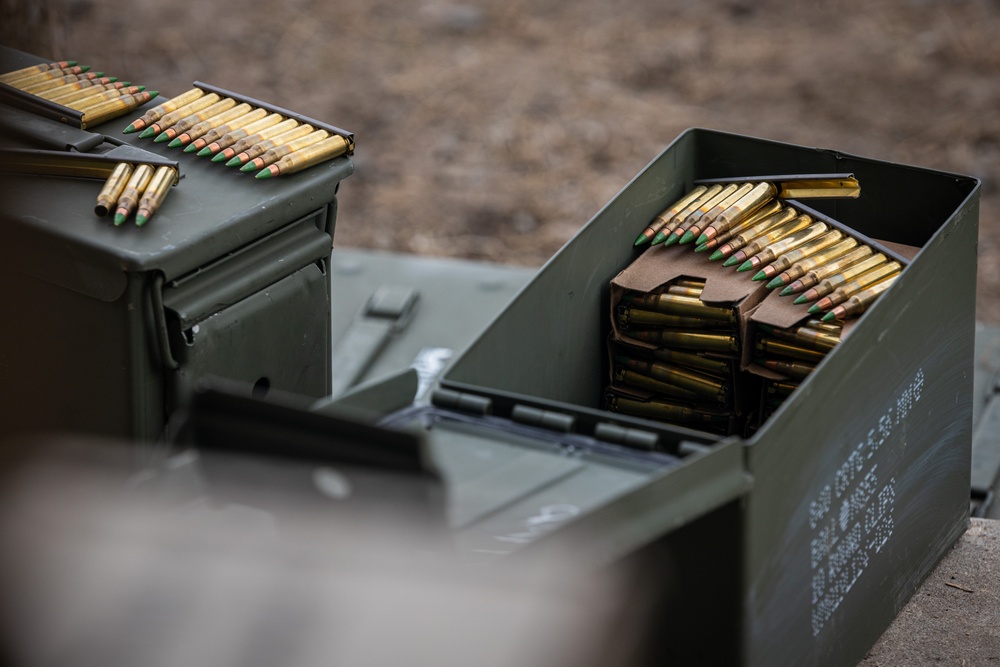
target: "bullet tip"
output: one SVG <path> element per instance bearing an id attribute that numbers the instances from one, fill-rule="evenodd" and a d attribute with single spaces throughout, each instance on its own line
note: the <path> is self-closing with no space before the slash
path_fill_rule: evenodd
<path id="1" fill-rule="evenodd" d="M 658 232 L 653 238 L 650 245 L 657 245 L 662 243 L 666 240 L 667 236 L 662 232 Z"/>
<path id="2" fill-rule="evenodd" d="M 752 278 L 753 281 L 761 281 L 767 279 L 767 275 L 762 269 L 755 274 Z"/>
<path id="3" fill-rule="evenodd" d="M 809 308 L 807 312 L 811 314 L 815 313 L 820 312 L 821 308 L 817 305 L 815 304 Z"/>
<path id="4" fill-rule="evenodd" d="M 247 163 L 240 167 L 240 171 L 244 173 L 248 173 L 257 170 L 257 165 L 252 161 Z"/>
<path id="5" fill-rule="evenodd" d="M 687 244 L 695 240 L 695 235 L 689 230 L 682 235 L 677 244 Z"/>
<path id="6" fill-rule="evenodd" d="M 677 235 L 672 233 L 664 239 L 664 246 L 667 247 L 671 246 L 675 244 L 679 241 L 680 237 Z"/>
<path id="7" fill-rule="evenodd" d="M 199 150 L 197 145 L 192 143 L 184 147 L 183 152 L 187 153 L 191 153 L 197 151 L 195 150 Z"/>
<path id="8" fill-rule="evenodd" d="M 644 234 L 640 234 L 634 242 L 634 247 L 638 247 L 647 243 L 651 239 Z"/>
<path id="9" fill-rule="evenodd" d="M 123 131 L 124 134 L 127 134 L 136 132 L 137 130 L 134 126 L 134 124 L 129 124 Z"/>
<path id="10" fill-rule="evenodd" d="M 173 148 L 183 145 L 183 141 L 180 137 L 176 137 L 168 143 L 168 147 Z"/>
<path id="11" fill-rule="evenodd" d="M 116 212 L 114 219 L 114 225 L 119 226 L 124 223 L 126 219 L 126 215 Z"/>
<path id="12" fill-rule="evenodd" d="M 801 295 L 795 299 L 794 304 L 799 305 L 803 304 L 808 302 L 809 300 L 805 295 Z"/>
<path id="13" fill-rule="evenodd" d="M 705 244 L 709 241 L 712 240 L 704 233 L 703 233 L 698 237 L 697 242 L 697 244 L 702 245 L 700 244 Z"/>
<path id="14" fill-rule="evenodd" d="M 155 135 L 157 133 L 153 127 L 147 127 L 140 133 L 139 138 L 148 138 Z"/>
<path id="15" fill-rule="evenodd" d="M 716 261 L 723 258 L 724 256 L 722 252 L 722 251 L 717 249 L 710 255 L 709 260 L 712 261 Z"/>
<path id="16" fill-rule="evenodd" d="M 776 277 L 766 284 L 769 289 L 774 289 L 783 285 L 784 281 L 780 277 Z"/>
<path id="17" fill-rule="evenodd" d="M 794 293 L 793 288 L 790 286 L 786 286 L 779 294 L 779 296 L 789 296 Z"/>
<path id="18" fill-rule="evenodd" d="M 836 320 L 836 316 L 834 312 L 830 312 L 826 313 L 821 319 L 822 322 L 830 322 Z"/>
<path id="19" fill-rule="evenodd" d="M 159 143 L 170 141 L 170 137 L 165 130 L 155 137 L 154 142 Z"/>
<path id="20" fill-rule="evenodd" d="M 257 173 L 255 177 L 258 179 L 268 179 L 274 176 L 270 168 L 266 168 L 268 169 L 264 169 Z"/>
<path id="21" fill-rule="evenodd" d="M 148 221 L 148 217 L 142 214 L 137 214 L 135 224 L 139 227 L 143 226 Z"/>
<path id="22" fill-rule="evenodd" d="M 704 252 L 708 250 L 709 249 L 707 243 L 700 243 L 702 244 L 697 244 L 695 248 L 695 252 Z"/>
<path id="23" fill-rule="evenodd" d="M 737 268 L 737 272 L 745 272 L 753 269 L 754 267 L 751 260 L 747 260 Z"/>

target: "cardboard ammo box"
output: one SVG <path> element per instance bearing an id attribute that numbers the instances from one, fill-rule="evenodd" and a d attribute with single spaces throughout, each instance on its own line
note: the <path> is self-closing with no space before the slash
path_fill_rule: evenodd
<path id="1" fill-rule="evenodd" d="M 330 285 L 328 269 L 336 218 L 338 184 L 353 172 L 353 161 L 346 155 L 297 173 L 266 181 L 122 130 L 149 107 L 85 130 L 0 103 L 2 149 L 143 159 L 138 151 L 178 162 L 181 178 L 158 211 L 143 228 L 129 220 L 119 228 L 95 213 L 95 200 L 104 182 L 93 178 L 14 173 L 0 175 L 1 219 L 4 239 L 0 246 L 0 294 L 8 316 L 0 336 L 0 368 L 4 399 L 0 405 L 0 437 L 23 431 L 74 431 L 149 441 L 160 439 L 171 414 L 185 402 L 198 378 L 209 374 L 244 382 L 261 395 L 274 388 L 316 398 L 328 395 L 331 386 Z M 16 51 L 1 49 L 0 70 L 7 71 L 43 61 Z"/>
<path id="2" fill-rule="evenodd" d="M 698 660 L 703 664 L 855 664 L 872 645 L 928 573 L 966 527 L 968 518 L 979 181 L 971 177 L 695 128 L 680 135 L 565 245 L 447 371 L 435 402 L 496 420 L 532 418 L 534 425 L 618 443 L 639 459 L 669 453 L 679 460 L 645 479 L 528 536 L 517 547 L 525 552 L 558 545 L 598 564 L 621 562 L 636 565 L 657 598 L 639 620 L 652 626 L 647 657 Z M 896 283 L 861 317 L 854 328 L 765 422 L 748 437 L 717 435 L 602 410 L 608 375 L 610 281 L 638 257 L 632 240 L 660 212 L 700 180 L 755 174 L 853 173 L 863 188 L 858 199 L 814 201 L 809 205 L 870 238 L 919 249 Z M 476 546 L 505 549 L 504 536 L 496 532 Z M 571 491 L 550 491 L 546 502 L 571 504 Z M 523 508 L 523 526 L 533 525 L 529 508 Z"/>

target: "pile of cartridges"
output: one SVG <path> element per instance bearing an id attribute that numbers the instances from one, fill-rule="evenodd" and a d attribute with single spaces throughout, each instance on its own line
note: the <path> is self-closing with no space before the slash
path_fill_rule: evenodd
<path id="1" fill-rule="evenodd" d="M 0 82 L 17 90 L 20 94 L 33 96 L 54 108 L 62 108 L 78 112 L 80 127 L 85 128 L 105 122 L 134 110 L 157 96 L 157 91 L 148 91 L 145 86 L 122 82 L 115 77 L 91 71 L 89 66 L 79 65 L 74 61 L 61 61 L 35 65 L 10 72 L 0 74 Z"/>
<path id="2" fill-rule="evenodd" d="M 810 318 L 799 326 L 783 329 L 757 324 L 753 353 L 755 363 L 783 376 L 783 379 L 765 378 L 763 384 L 762 418 L 766 419 L 814 369 L 817 363 L 840 342 L 842 327 L 841 323 L 826 323 Z"/>
<path id="3" fill-rule="evenodd" d="M 242 172 L 255 173 L 259 180 L 296 172 L 353 151 L 354 147 L 353 135 L 337 128 L 233 93 L 196 84 L 193 88 L 151 109 L 125 128 L 124 133 L 140 132 L 139 138 L 151 138 L 157 142 L 233 167 L 239 167 Z"/>
<path id="4" fill-rule="evenodd" d="M 736 314 L 730 309 L 705 305 L 699 298 L 705 283 L 697 280 L 678 279 L 652 292 L 627 291 L 618 304 L 616 316 L 620 328 L 628 331 L 629 337 L 653 345 L 652 349 L 630 345 L 625 341 L 613 339 L 611 344 L 612 382 L 605 398 L 606 409 L 642 417 L 693 425 L 699 428 L 726 433 L 731 429 L 734 369 L 739 365 L 738 324 Z"/>
<path id="5" fill-rule="evenodd" d="M 176 185 L 178 178 L 177 168 L 167 165 L 154 166 L 143 162 L 136 165 L 123 162 L 117 165 L 106 181 L 98 196 L 95 206 L 95 213 L 102 218 L 114 209 L 114 225 L 120 226 L 135 212 L 135 225 L 142 227 L 160 207 L 167 195 L 171 186 Z"/>
<path id="6" fill-rule="evenodd" d="M 793 327 L 777 327 L 755 322 L 753 309 L 748 307 L 738 316 L 733 310 L 703 303 L 698 297 L 698 287 L 667 284 L 647 293 L 625 294 L 613 308 L 614 327 L 624 336 L 703 358 L 727 359 L 734 378 L 729 384 L 717 379 L 711 387 L 725 394 L 734 387 L 758 387 L 761 395 L 745 403 L 737 394 L 735 419 L 740 405 L 755 404 L 765 419 L 846 335 L 845 322 L 863 313 L 898 277 L 906 260 L 878 243 L 797 201 L 809 197 L 858 197 L 861 189 L 850 174 L 736 179 L 732 182 L 701 182 L 660 213 L 636 238 L 634 246 L 652 246 L 645 252 L 684 252 L 678 247 L 686 245 L 705 257 L 704 277 L 747 273 L 746 303 L 760 305 L 772 290 L 782 297 L 771 309 L 784 310 Z M 725 421 L 720 408 L 733 410 L 734 400 L 718 400 L 712 410 L 708 403 L 655 384 L 655 390 L 663 396 L 684 397 L 690 402 L 683 408 L 662 407 L 648 400 L 639 403 L 619 397 L 621 385 L 643 386 L 654 392 L 654 385 L 636 373 L 653 368 L 647 360 L 634 361 L 621 351 L 621 337 L 611 336 L 612 381 L 607 400 L 608 409 L 685 424 L 702 420 L 717 426 Z M 697 370 L 663 354 L 655 379 L 661 380 Z M 740 341 L 741 330 L 749 337 Z"/>

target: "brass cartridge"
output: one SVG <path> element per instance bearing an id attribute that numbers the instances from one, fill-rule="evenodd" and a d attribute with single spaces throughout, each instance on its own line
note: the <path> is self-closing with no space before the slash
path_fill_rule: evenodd
<path id="1" fill-rule="evenodd" d="M 825 356 L 826 352 L 799 346 L 795 344 L 763 335 L 758 335 L 755 345 L 756 356 L 770 358 L 774 356 L 791 358 L 814 363 L 821 361 Z"/>
<path id="2" fill-rule="evenodd" d="M 110 176 L 108 177 L 97 198 L 95 208 L 95 214 L 101 217 L 105 217 L 116 204 L 126 185 L 133 171 L 132 165 L 125 162 L 120 162 L 115 168 Z"/>
<path id="3" fill-rule="evenodd" d="M 734 312 L 728 308 L 706 305 L 700 298 L 693 296 L 686 296 L 668 293 L 663 294 L 649 293 L 633 293 L 624 297 L 622 301 L 630 305 L 663 313 L 719 322 L 731 325 L 736 325 L 736 317 Z"/>
<path id="4" fill-rule="evenodd" d="M 172 167 L 164 165 L 157 168 L 149 183 L 144 191 L 136 212 L 136 226 L 143 226 L 148 220 L 162 205 L 171 187 L 177 181 L 177 171 Z"/>
<path id="5" fill-rule="evenodd" d="M 273 164 L 264 168 L 254 176 L 258 179 L 266 179 L 280 175 L 291 174 L 342 155 L 352 150 L 353 146 L 347 138 L 338 135 L 334 135 L 286 155 Z"/>
<path id="6" fill-rule="evenodd" d="M 800 381 L 806 378 L 815 368 L 813 364 L 797 361 L 786 361 L 770 359 L 757 359 L 756 363 L 776 372 L 786 376 L 791 379 Z"/>
<path id="7" fill-rule="evenodd" d="M 605 407 L 609 410 L 631 415 L 684 423 L 709 423 L 719 425 L 728 423 L 731 417 L 727 412 L 700 410 L 677 404 L 664 401 L 642 401 L 614 395 L 608 395 Z"/>
<path id="8" fill-rule="evenodd" d="M 726 402 L 728 393 L 726 383 L 702 374 L 656 361 L 649 361 L 623 356 L 616 356 L 615 361 L 619 366 L 671 385 L 680 387 L 696 394 L 699 398 L 706 399 L 722 403 Z"/>
<path id="9" fill-rule="evenodd" d="M 664 329 L 637 329 L 629 332 L 629 336 L 641 341 L 661 346 L 674 347 L 684 350 L 692 350 L 708 352 L 729 353 L 739 353 L 739 348 L 736 336 L 727 334 L 668 330 Z"/>
<path id="10" fill-rule="evenodd" d="M 138 204 L 139 197 L 144 192 L 152 177 L 154 170 L 151 165 L 143 163 L 136 166 L 117 202 L 117 207 L 114 218 L 114 223 L 117 227 L 123 224 Z"/>
<path id="11" fill-rule="evenodd" d="M 664 396 L 681 399 L 692 403 L 700 399 L 695 393 L 677 386 L 658 380 L 626 368 L 619 366 L 613 370 L 614 383 L 654 392 Z"/>

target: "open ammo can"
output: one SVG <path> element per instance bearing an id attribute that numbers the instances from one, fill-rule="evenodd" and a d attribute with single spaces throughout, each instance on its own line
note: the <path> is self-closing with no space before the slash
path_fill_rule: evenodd
<path id="1" fill-rule="evenodd" d="M 160 439 L 171 413 L 185 403 L 198 377 L 219 376 L 243 382 L 262 393 L 275 389 L 313 397 L 327 396 L 331 387 L 330 261 L 340 181 L 353 173 L 353 162 L 347 155 L 299 173 L 263 181 L 151 141 L 121 131 L 145 110 L 84 130 L 0 102 L 2 148 L 47 154 L 68 163 L 88 156 L 129 162 L 158 157 L 179 162 L 181 178 L 163 207 L 146 226 L 116 225 L 94 214 L 101 179 L 22 172 L 13 166 L 0 176 L 1 217 L 4 239 L 0 246 L 0 294 L 8 317 L 0 335 L 0 364 L 4 398 L 0 406 L 0 437 L 29 430 L 68 431 L 147 441 Z M 0 48 L 0 70 L 6 71 L 40 62 L 39 58 Z"/>
<path id="2" fill-rule="evenodd" d="M 488 422 L 504 419 L 620 445 L 638 465 L 648 456 L 650 470 L 642 481 L 609 494 L 597 485 L 589 490 L 604 499 L 588 508 L 577 504 L 589 491 L 571 486 L 566 475 L 551 484 L 534 507 L 523 499 L 477 524 L 483 529 L 467 545 L 482 553 L 516 551 L 499 519 L 525 527 L 515 548 L 523 553 L 561 547 L 600 566 L 622 558 L 641 566 L 655 592 L 647 657 L 699 660 L 701 664 L 856 664 L 968 524 L 979 181 L 974 178 L 696 128 L 677 138 L 562 248 L 445 374 L 434 404 Z M 862 317 L 855 328 L 757 431 L 748 437 L 723 437 L 602 410 L 607 375 L 609 282 L 637 257 L 632 240 L 655 216 L 700 179 L 769 174 L 850 172 L 863 186 L 859 199 L 818 201 L 809 205 L 870 238 L 920 248 L 895 284 Z M 561 508 L 562 518 L 532 533 L 542 508 Z M 581 461 L 588 450 L 564 445 L 563 455 Z M 667 453 L 677 461 L 656 467 L 653 461 Z M 460 540 L 476 530 L 473 525 L 457 532 Z"/>

